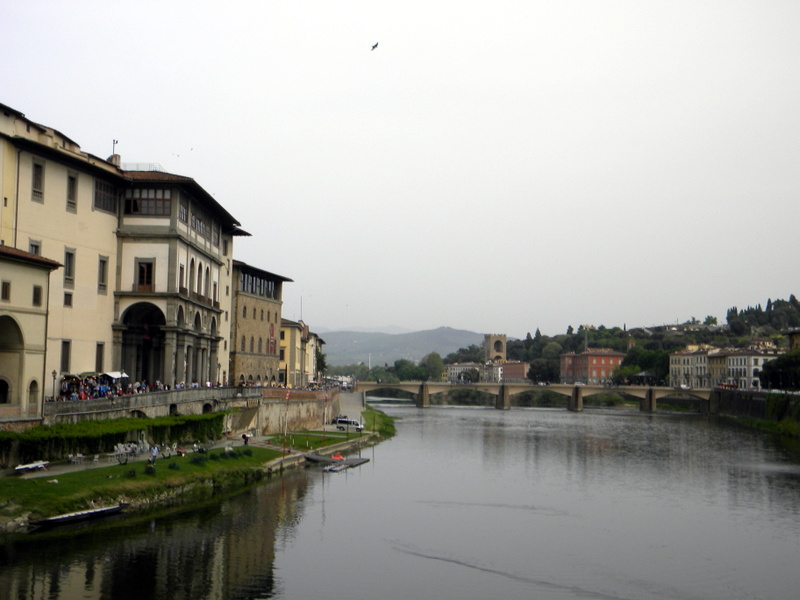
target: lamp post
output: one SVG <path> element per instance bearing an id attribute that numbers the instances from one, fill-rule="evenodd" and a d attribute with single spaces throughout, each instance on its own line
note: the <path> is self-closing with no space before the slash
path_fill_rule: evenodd
<path id="1" fill-rule="evenodd" d="M 56 383 L 57 371 L 53 370 L 51 374 L 53 379 L 53 401 L 57 400 L 56 399 L 55 390 Z"/>

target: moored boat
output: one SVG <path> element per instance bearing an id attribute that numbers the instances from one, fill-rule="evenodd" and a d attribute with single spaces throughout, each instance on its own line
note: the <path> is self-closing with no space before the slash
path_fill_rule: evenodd
<path id="1" fill-rule="evenodd" d="M 130 505 L 127 503 L 121 503 L 111 506 L 88 509 L 55 516 L 30 522 L 30 525 L 38 529 L 53 527 L 76 522 L 96 519 L 116 514 L 120 512 Z"/>

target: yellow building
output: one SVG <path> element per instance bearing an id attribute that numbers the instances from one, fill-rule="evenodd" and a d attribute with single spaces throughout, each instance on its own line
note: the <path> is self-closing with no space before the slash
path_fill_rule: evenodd
<path id="1" fill-rule="evenodd" d="M 280 364 L 281 376 L 280 383 L 288 387 L 299 388 L 315 384 L 321 381 L 322 373 L 319 372 L 317 357 L 322 350 L 322 346 L 325 342 L 316 334 L 310 331 L 308 326 L 302 321 L 297 322 L 282 318 L 280 337 Z"/>
<path id="2" fill-rule="evenodd" d="M 230 354 L 230 382 L 240 385 L 274 386 L 281 382 L 279 358 L 280 352 L 279 339 L 281 327 L 281 315 L 283 283 L 293 280 L 251 266 L 243 262 L 233 260 L 233 317 Z"/>
<path id="3" fill-rule="evenodd" d="M 4 200 L 0 212 L 0 239 L 5 245 L 63 263 L 61 273 L 50 282 L 45 372 L 55 371 L 60 375 L 125 370 L 132 380 L 191 385 L 226 380 L 229 354 L 233 236 L 246 235 L 232 216 L 192 178 L 136 167 L 123 170 L 118 154 L 104 160 L 82 151 L 76 143 L 54 129 L 32 122 L 20 112 L 0 104 L 0 188 Z"/>
<path id="4" fill-rule="evenodd" d="M 45 363 L 47 316 L 47 303 L 50 273 L 61 266 L 57 263 L 29 253 L 0 245 L 0 421 L 5 423 L 38 421 L 41 416 L 42 396 L 48 393 L 49 378 L 46 374 Z"/>

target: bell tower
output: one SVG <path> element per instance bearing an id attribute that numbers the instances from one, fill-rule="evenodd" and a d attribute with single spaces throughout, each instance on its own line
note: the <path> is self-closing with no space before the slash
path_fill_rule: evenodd
<path id="1" fill-rule="evenodd" d="M 506 362 L 506 350 L 507 338 L 505 334 L 485 334 L 484 339 L 484 356 L 485 362 Z"/>

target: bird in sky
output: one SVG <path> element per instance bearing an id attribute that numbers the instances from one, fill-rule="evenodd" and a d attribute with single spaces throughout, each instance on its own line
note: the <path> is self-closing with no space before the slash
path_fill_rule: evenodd
<path id="1" fill-rule="evenodd" d="M 373 51 L 378 47 L 378 42 L 376 42 L 371 48 L 372 52 Z"/>

